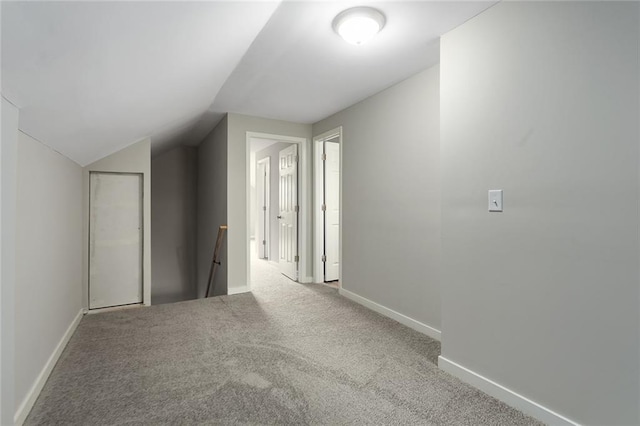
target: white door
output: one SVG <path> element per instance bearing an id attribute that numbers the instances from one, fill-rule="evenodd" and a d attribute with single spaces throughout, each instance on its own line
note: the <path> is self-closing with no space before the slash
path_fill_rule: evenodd
<path id="1" fill-rule="evenodd" d="M 326 142 L 324 144 L 325 157 L 324 166 L 324 182 L 325 186 L 324 191 L 324 202 L 325 206 L 324 217 L 325 256 L 325 281 L 334 281 L 339 279 L 339 262 L 340 256 L 339 251 L 340 211 L 340 148 L 338 143 Z"/>
<path id="2" fill-rule="evenodd" d="M 90 173 L 89 238 L 89 308 L 93 309 L 114 306 L 142 303 L 142 287 L 142 174 Z"/>
<path id="3" fill-rule="evenodd" d="M 281 273 L 294 280 L 297 280 L 297 262 L 298 258 L 297 251 L 297 213 L 298 209 L 297 198 L 297 144 L 293 144 L 279 153 L 279 264 Z"/>
<path id="4" fill-rule="evenodd" d="M 266 157 L 257 163 L 256 183 L 258 218 L 258 237 L 257 241 L 258 251 L 258 257 L 261 259 L 269 259 L 269 232 L 270 216 L 269 212 L 270 206 L 270 157 Z"/>

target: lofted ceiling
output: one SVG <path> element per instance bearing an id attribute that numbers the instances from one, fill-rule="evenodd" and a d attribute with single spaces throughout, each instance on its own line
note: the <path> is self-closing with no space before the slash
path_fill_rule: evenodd
<path id="1" fill-rule="evenodd" d="M 19 128 L 83 166 L 146 137 L 151 137 L 153 151 L 157 153 L 179 144 L 197 145 L 227 111 L 304 123 L 316 122 L 412 75 L 439 62 L 439 36 L 491 6 L 495 1 L 443 2 L 398 1 L 370 3 L 386 14 L 387 24 L 374 40 L 362 46 L 348 45 L 332 31 L 331 22 L 336 14 L 349 7 L 363 4 L 352 2 L 299 1 L 123 2 L 1 2 L 2 58 L 2 95 L 20 109 Z"/>

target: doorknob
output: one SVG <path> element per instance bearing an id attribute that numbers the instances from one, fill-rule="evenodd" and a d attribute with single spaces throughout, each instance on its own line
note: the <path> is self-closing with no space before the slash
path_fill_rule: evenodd
<path id="1" fill-rule="evenodd" d="M 278 219 L 282 219 L 284 217 L 279 215 L 277 217 Z"/>

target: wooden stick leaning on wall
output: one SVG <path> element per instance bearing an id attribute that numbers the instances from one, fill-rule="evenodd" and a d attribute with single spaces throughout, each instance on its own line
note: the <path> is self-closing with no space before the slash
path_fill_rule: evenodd
<path id="1" fill-rule="evenodd" d="M 209 297 L 210 293 L 211 285 L 215 275 L 217 268 L 221 263 L 219 260 L 219 254 L 225 232 L 228 228 L 227 225 L 221 225 L 219 228 L 216 242 L 209 275 L 207 288 L 206 292 L 205 297 Z M 214 288 L 215 291 L 215 285 Z"/>

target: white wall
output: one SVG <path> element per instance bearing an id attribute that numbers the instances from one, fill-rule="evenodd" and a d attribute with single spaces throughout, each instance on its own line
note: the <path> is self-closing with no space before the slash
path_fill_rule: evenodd
<path id="1" fill-rule="evenodd" d="M 151 227 L 152 269 L 153 283 L 151 297 L 153 304 L 176 302 L 196 298 L 196 239 L 197 217 L 196 205 L 197 187 L 197 148 L 180 146 L 151 159 L 152 180 L 151 185 L 152 196 L 151 203 Z"/>
<path id="2" fill-rule="evenodd" d="M 197 201 L 197 218 L 198 222 L 197 233 L 197 291 L 198 297 L 205 297 L 219 226 L 227 223 L 227 142 L 228 120 L 226 116 L 204 140 L 198 148 L 198 178 Z M 227 275 L 229 259 L 227 255 L 227 242 L 230 234 L 226 234 L 224 239 L 219 258 L 220 264 L 211 285 L 211 295 L 222 295 L 227 294 Z"/>
<path id="3" fill-rule="evenodd" d="M 279 262 L 279 220 L 277 217 L 279 213 L 279 152 L 292 144 L 290 143 L 279 142 L 255 153 L 256 163 L 265 158 L 270 157 L 270 209 L 269 213 L 270 221 L 269 258 L 270 261 Z M 256 241 L 256 246 L 262 242 Z M 259 207 L 255 206 L 256 210 Z"/>
<path id="4" fill-rule="evenodd" d="M 81 295 L 82 276 L 82 167 L 21 132 L 18 136 L 16 249 L 15 330 L 15 411 L 28 398 L 32 388 L 68 329 L 77 317 L 82 307 Z"/>
<path id="5" fill-rule="evenodd" d="M 1 164 L 0 173 L 1 199 L 0 218 L 1 249 L 0 325 L 0 424 L 12 424 L 15 410 L 15 376 L 14 349 L 15 345 L 14 334 L 15 310 L 16 248 L 16 204 L 18 125 L 18 109 L 3 97 L 1 103 L 1 145 L 0 150 Z"/>
<path id="6" fill-rule="evenodd" d="M 151 178 L 151 164 L 150 139 L 145 139 L 84 167 L 83 172 L 83 214 L 82 218 L 83 228 L 83 250 L 82 254 L 83 262 L 83 306 L 88 309 L 88 225 L 89 203 L 89 175 L 91 171 L 105 172 L 143 173 L 143 179 L 143 297 L 144 305 L 151 305 Z"/>
<path id="7" fill-rule="evenodd" d="M 441 43 L 442 183 L 443 253 L 442 356 L 576 422 L 587 424 L 639 424 L 639 252 L 638 243 L 640 75 L 639 60 L 640 18 L 638 2 L 502 2 L 444 36 Z M 487 213 L 488 189 L 504 189 L 504 213 Z"/>
<path id="8" fill-rule="evenodd" d="M 284 136 L 298 137 L 307 139 L 306 149 L 309 154 L 307 161 L 307 182 L 311 183 L 311 125 L 287 122 L 253 117 L 236 114 L 228 114 L 227 188 L 228 226 L 228 293 L 248 291 L 248 276 L 249 254 L 248 243 L 249 198 L 247 194 L 247 182 L 249 177 L 248 164 L 249 153 L 247 143 L 247 132 L 253 132 Z M 308 254 L 312 254 L 311 227 L 311 220 L 305 230 L 299 228 L 299 232 L 308 236 L 306 247 Z M 312 271 L 311 258 L 309 258 L 305 269 L 299 273 L 301 277 L 312 277 Z M 308 188 L 307 206 L 300 207 L 310 212 L 312 197 Z"/>
<path id="9" fill-rule="evenodd" d="M 436 330 L 440 330 L 440 202 L 439 153 L 439 71 L 437 65 L 314 125 L 312 134 L 319 135 L 342 125 L 343 131 L 342 161 L 342 288 Z"/>

